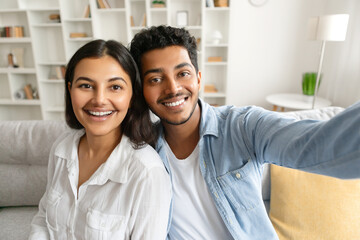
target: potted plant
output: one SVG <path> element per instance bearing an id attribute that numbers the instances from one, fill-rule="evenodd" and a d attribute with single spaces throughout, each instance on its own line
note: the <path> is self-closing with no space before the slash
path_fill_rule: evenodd
<path id="1" fill-rule="evenodd" d="M 314 96 L 316 84 L 317 73 L 313 72 L 307 72 L 302 74 L 302 91 L 304 96 L 307 101 L 312 101 L 313 96 Z M 320 74 L 319 85 L 320 86 L 321 79 L 321 75 Z"/>

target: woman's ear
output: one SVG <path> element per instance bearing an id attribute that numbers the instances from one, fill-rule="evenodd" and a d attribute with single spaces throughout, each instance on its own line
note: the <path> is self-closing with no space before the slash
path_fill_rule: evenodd
<path id="1" fill-rule="evenodd" d="M 67 88 L 68 86 L 68 90 L 70 93 L 71 88 L 71 84 L 72 86 L 71 82 L 68 82 L 67 86 L 68 84 Z"/>

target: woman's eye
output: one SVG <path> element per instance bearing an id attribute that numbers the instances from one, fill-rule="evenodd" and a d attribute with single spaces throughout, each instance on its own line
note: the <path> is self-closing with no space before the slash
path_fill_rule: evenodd
<path id="1" fill-rule="evenodd" d="M 113 85 L 112 88 L 114 90 L 118 90 L 122 89 L 121 86 L 117 85 Z"/>
<path id="2" fill-rule="evenodd" d="M 93 87 L 89 84 L 82 84 L 78 87 L 83 88 L 90 88 Z"/>

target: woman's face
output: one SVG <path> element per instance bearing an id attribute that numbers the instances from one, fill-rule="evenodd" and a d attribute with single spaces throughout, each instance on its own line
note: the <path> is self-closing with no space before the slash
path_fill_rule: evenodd
<path id="1" fill-rule="evenodd" d="M 105 56 L 100 58 L 85 58 L 80 61 L 75 68 L 74 75 L 71 86 L 69 83 L 69 88 L 73 110 L 78 121 L 84 126 L 86 133 L 96 136 L 102 136 L 110 134 L 117 134 L 121 133 L 120 126 L 127 113 L 129 107 L 131 103 L 132 93 L 132 84 L 129 76 L 115 59 L 109 56 Z"/>

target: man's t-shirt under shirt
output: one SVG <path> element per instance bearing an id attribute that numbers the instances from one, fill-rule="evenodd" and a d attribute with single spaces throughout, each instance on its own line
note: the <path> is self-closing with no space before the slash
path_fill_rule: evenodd
<path id="1" fill-rule="evenodd" d="M 199 160 L 199 149 L 198 145 L 187 159 L 178 160 L 171 150 L 168 144 L 166 143 L 167 154 L 172 172 L 173 194 L 173 215 L 172 222 L 169 234 L 170 239 L 178 240 L 183 239 L 207 239 L 211 240 L 226 239 L 233 239 L 227 229 L 213 201 L 200 171 Z"/>

